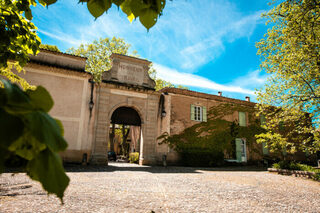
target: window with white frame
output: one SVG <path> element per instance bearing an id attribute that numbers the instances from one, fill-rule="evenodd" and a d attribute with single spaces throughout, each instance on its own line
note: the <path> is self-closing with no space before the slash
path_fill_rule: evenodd
<path id="1" fill-rule="evenodd" d="M 191 120 L 203 122 L 207 122 L 207 114 L 206 107 L 202 106 L 195 105 L 191 105 Z"/>
<path id="2" fill-rule="evenodd" d="M 194 112 L 195 112 L 194 116 L 194 120 L 197 121 L 202 121 L 202 107 L 198 106 L 194 106 Z"/>

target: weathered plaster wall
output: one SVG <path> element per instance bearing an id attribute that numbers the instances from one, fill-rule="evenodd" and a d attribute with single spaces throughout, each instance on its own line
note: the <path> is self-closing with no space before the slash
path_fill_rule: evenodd
<path id="1" fill-rule="evenodd" d="M 81 162 L 84 153 L 86 153 L 89 157 L 91 153 L 92 131 L 92 126 L 89 121 L 90 85 L 88 81 L 91 77 L 89 74 L 72 71 L 65 69 L 30 63 L 25 68 L 27 73 L 20 75 L 27 80 L 32 85 L 40 85 L 46 88 L 51 95 L 54 101 L 54 105 L 49 114 L 53 117 L 61 120 L 64 127 L 64 136 L 68 144 L 67 150 L 61 154 L 64 161 L 73 162 Z"/>

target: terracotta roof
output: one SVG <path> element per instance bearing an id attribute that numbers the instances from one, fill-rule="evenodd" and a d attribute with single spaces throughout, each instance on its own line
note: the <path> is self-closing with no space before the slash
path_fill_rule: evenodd
<path id="1" fill-rule="evenodd" d="M 238 99 L 231 98 L 220 96 L 204 93 L 193 91 L 185 89 L 175 88 L 164 88 L 159 91 L 164 93 L 164 92 L 177 94 L 195 97 L 201 98 L 210 99 L 223 102 L 227 102 L 241 104 L 253 106 L 257 103 L 251 102 L 250 102 Z"/>
<path id="2" fill-rule="evenodd" d="M 30 60 L 27 64 L 26 66 L 33 67 L 31 66 L 35 66 L 39 68 L 39 66 L 42 66 L 50 68 L 56 68 L 60 69 L 62 73 L 66 71 L 71 71 L 77 73 L 79 73 L 79 75 L 87 75 L 92 76 L 92 74 L 83 70 L 77 69 L 73 69 L 68 67 L 56 65 L 49 64 L 36 61 L 34 61 Z"/>

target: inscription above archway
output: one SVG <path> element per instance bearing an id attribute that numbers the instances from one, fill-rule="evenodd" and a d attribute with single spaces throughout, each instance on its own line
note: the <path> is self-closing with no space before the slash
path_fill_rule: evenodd
<path id="1" fill-rule="evenodd" d="M 103 73 L 102 78 L 103 82 L 111 82 L 140 86 L 147 88 L 154 89 L 155 83 L 150 77 L 148 73 L 150 62 L 146 60 L 128 56 L 113 53 L 111 56 L 112 62 L 112 67 L 110 70 Z"/>

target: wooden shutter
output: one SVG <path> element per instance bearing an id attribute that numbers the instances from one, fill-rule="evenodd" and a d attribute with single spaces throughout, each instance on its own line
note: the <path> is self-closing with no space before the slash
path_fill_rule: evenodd
<path id="1" fill-rule="evenodd" d="M 268 155 L 269 153 L 269 151 L 267 147 L 266 148 L 266 143 L 264 142 L 263 141 L 262 146 L 263 155 Z"/>
<path id="2" fill-rule="evenodd" d="M 238 162 L 242 162 L 242 140 L 240 138 L 236 138 L 235 142 L 236 144 L 236 158 Z"/>
<path id="3" fill-rule="evenodd" d="M 206 107 L 202 107 L 202 120 L 203 122 L 207 122 L 207 111 Z"/>
<path id="4" fill-rule="evenodd" d="M 246 123 L 246 113 L 244 112 L 239 112 L 239 125 L 242 126 L 247 126 Z"/>
<path id="5" fill-rule="evenodd" d="M 195 120 L 195 109 L 194 105 L 191 104 L 191 120 Z"/>

